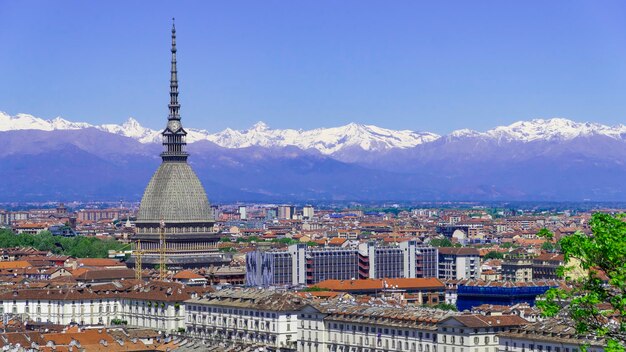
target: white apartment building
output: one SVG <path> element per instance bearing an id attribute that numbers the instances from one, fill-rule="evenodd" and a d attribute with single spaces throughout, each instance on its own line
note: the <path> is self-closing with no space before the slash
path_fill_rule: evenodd
<path id="1" fill-rule="evenodd" d="M 497 334 L 502 331 L 526 325 L 528 321 L 516 315 L 509 315 L 489 316 L 478 314 L 467 314 L 452 316 L 442 321 L 438 325 L 437 343 L 440 348 L 437 352 L 498 352 L 499 342 Z"/>
<path id="2" fill-rule="evenodd" d="M 234 348 L 242 348 L 256 346 L 265 348 L 269 350 L 296 350 L 298 335 L 298 312 L 307 304 L 303 298 L 291 293 L 287 293 L 270 290 L 248 289 L 239 290 L 233 289 L 227 289 L 208 294 L 201 298 L 196 298 L 186 301 L 186 314 L 187 334 L 209 344 L 225 344 Z"/>
<path id="3" fill-rule="evenodd" d="M 607 343 L 603 339 L 592 336 L 581 336 L 576 333 L 575 328 L 575 323 L 569 319 L 559 318 L 556 318 L 538 322 L 504 332 L 499 333 L 499 345 L 498 352 L 581 352 L 586 350 L 588 352 L 603 352 Z M 586 346 L 585 350 L 581 346 Z"/>
<path id="4" fill-rule="evenodd" d="M 66 288 L 21 289 L 0 293 L 0 314 L 14 315 L 40 322 L 48 322 L 65 325 L 73 323 L 84 325 L 112 325 L 123 322 L 128 326 L 132 327 L 149 328 L 164 332 L 173 332 L 185 327 L 185 312 L 184 301 L 190 299 L 194 294 L 189 288 L 177 283 L 154 282 L 146 283 L 128 281 L 121 283 L 106 284 L 89 287 Z"/>
<path id="5" fill-rule="evenodd" d="M 478 279 L 480 278 L 481 270 L 480 258 L 478 250 L 474 248 L 458 247 L 443 247 L 438 249 L 439 257 L 438 263 L 439 269 L 438 278 L 446 280 Z"/>
<path id="6" fill-rule="evenodd" d="M 302 215 L 304 219 L 313 219 L 314 215 L 314 207 L 311 205 L 307 205 L 303 207 L 303 211 Z"/>
<path id="7" fill-rule="evenodd" d="M 330 352 L 368 351 L 372 352 L 381 351 L 437 352 L 437 322 L 455 313 L 440 310 L 414 307 L 401 307 L 347 303 L 336 303 L 326 302 L 311 304 L 301 310 L 299 318 L 299 340 L 298 351 L 311 352 L 332 351 Z"/>
<path id="8" fill-rule="evenodd" d="M 498 352 L 499 342 L 497 334 L 510 329 L 516 329 L 529 323 L 524 319 L 514 315 L 498 316 L 487 316 L 454 312 L 411 306 L 397 306 L 381 304 L 356 304 L 352 302 L 336 303 L 328 302 L 306 305 L 299 313 L 299 336 L 298 351 L 307 352 L 329 351 L 334 352 L 388 352 L 395 351 L 418 352 Z M 577 351 L 559 351 L 563 352 L 579 352 Z"/>

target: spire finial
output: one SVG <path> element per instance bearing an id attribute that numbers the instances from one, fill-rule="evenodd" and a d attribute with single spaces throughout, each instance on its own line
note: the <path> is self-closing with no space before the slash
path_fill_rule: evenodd
<path id="1" fill-rule="evenodd" d="M 170 95 L 169 114 L 168 119 L 180 119 L 179 110 L 180 106 L 178 102 L 178 90 L 177 69 L 176 54 L 177 50 L 176 45 L 176 34 L 174 22 L 172 26 L 171 49 L 171 68 L 170 91 Z M 171 19 L 174 21 L 174 18 Z"/>
<path id="2" fill-rule="evenodd" d="M 186 161 L 188 154 L 184 151 L 186 131 L 182 127 L 180 120 L 180 105 L 178 99 L 178 90 L 177 67 L 176 54 L 177 50 L 176 45 L 176 32 L 174 22 L 174 18 L 172 18 L 171 51 L 171 62 L 170 95 L 168 123 L 165 129 L 162 133 L 163 137 L 163 144 L 166 149 L 161 155 L 164 161 Z"/>

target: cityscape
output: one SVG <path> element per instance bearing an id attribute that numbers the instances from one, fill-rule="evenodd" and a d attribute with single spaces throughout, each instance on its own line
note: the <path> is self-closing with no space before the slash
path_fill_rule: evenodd
<path id="1" fill-rule="evenodd" d="M 156 40 L 169 67 L 147 75 L 166 77 L 160 117 L 145 127 L 134 117 L 119 125 L 95 119 L 37 117 L 41 108 L 38 103 L 21 107 L 34 113 L 0 112 L 0 135 L 4 139 L 0 162 L 5 178 L 0 187 L 0 335 L 3 351 L 166 351 L 439 352 L 623 352 L 626 347 L 626 166 L 626 126 L 609 120 L 581 122 L 566 118 L 530 118 L 508 123 L 482 121 L 484 133 L 466 127 L 435 132 L 379 127 L 372 122 L 343 124 L 339 119 L 331 128 L 280 125 L 275 129 L 260 121 L 248 129 L 192 128 L 185 116 L 187 100 L 192 107 L 197 82 L 188 85 L 183 77 L 193 76 L 193 42 L 184 38 L 199 16 L 198 7 L 223 11 L 224 18 L 234 8 L 192 3 L 175 11 L 157 2 L 161 35 L 153 37 L 150 21 L 144 19 L 146 42 Z M 0 8 L 17 17 L 37 6 L 0 2 Z M 62 9 L 87 14 L 86 4 L 62 2 Z M 405 19 L 392 5 L 382 11 L 391 22 Z M 92 4 L 107 17 L 113 8 Z M 106 98 L 80 92 L 86 101 Z M 243 26 L 242 12 L 236 12 L 235 24 Z M 372 11 L 383 4 L 363 3 Z M 311 17 L 331 19 L 317 13 L 309 9 Z M 309 17 L 286 5 L 295 16 Z M 137 83 L 132 77 L 120 85 Z M 122 48 L 131 45 L 119 37 Z M 136 104 L 146 103 L 139 93 Z M 418 9 L 404 3 L 405 11 Z"/>

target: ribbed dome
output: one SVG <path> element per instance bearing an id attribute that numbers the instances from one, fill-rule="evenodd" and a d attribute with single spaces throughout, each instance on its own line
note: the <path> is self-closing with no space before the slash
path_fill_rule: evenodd
<path id="1" fill-rule="evenodd" d="M 137 223 L 158 223 L 162 219 L 167 223 L 213 222 L 212 215 L 206 193 L 196 174 L 186 162 L 163 162 L 152 177 L 144 193 L 140 206 L 137 218 Z"/>

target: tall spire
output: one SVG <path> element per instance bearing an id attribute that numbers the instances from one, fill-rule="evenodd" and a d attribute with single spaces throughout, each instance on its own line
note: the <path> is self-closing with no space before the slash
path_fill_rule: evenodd
<path id="1" fill-rule="evenodd" d="M 168 121 L 166 128 L 162 133 L 165 150 L 161 154 L 163 162 L 186 162 L 188 154 L 185 150 L 187 132 L 182 127 L 180 120 L 180 105 L 178 101 L 178 87 L 176 53 L 176 30 L 173 22 L 172 27 L 171 68 L 170 89 L 170 97 Z"/>
<path id="2" fill-rule="evenodd" d="M 176 44 L 176 31 L 175 27 L 174 18 L 172 18 L 172 31 L 171 40 L 172 44 L 171 51 L 171 67 L 170 90 L 170 95 L 169 114 L 168 119 L 176 119 L 180 120 L 180 115 L 179 113 L 180 105 L 178 101 L 178 85 L 177 72 L 176 51 L 177 53 Z"/>

